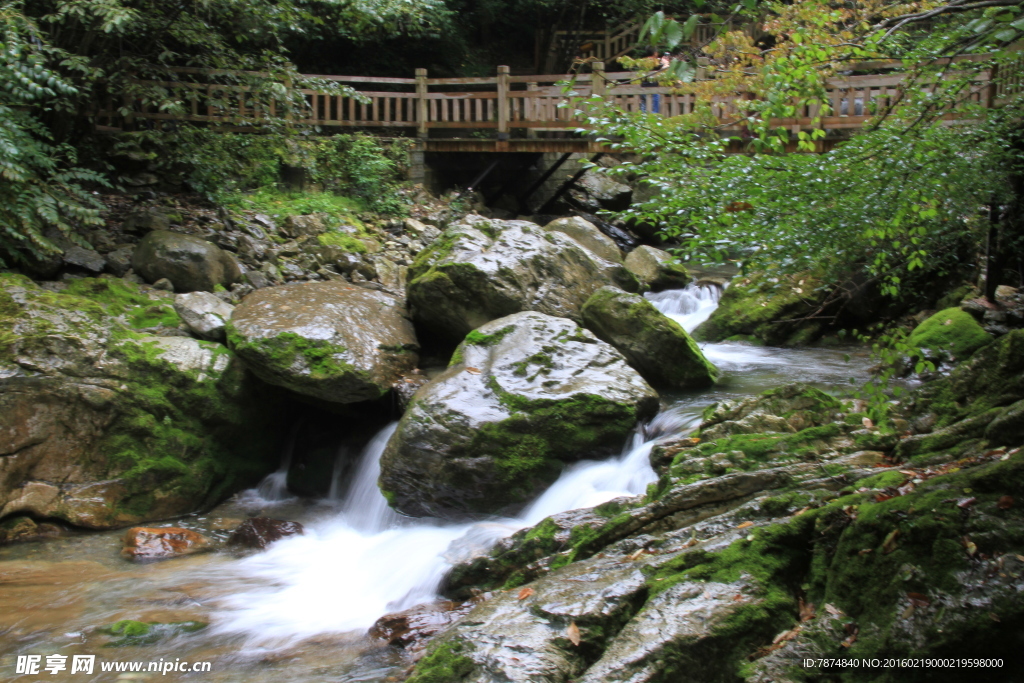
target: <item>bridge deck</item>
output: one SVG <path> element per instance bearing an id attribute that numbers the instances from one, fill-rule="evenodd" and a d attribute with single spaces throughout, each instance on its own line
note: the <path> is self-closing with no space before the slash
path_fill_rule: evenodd
<path id="1" fill-rule="evenodd" d="M 271 118 L 283 118 L 289 123 L 327 128 L 355 128 L 394 133 L 403 128 L 424 140 L 425 151 L 564 152 L 601 151 L 601 146 L 584 138 L 550 137 L 550 131 L 568 131 L 587 127 L 578 109 L 570 104 L 570 97 L 597 95 L 627 111 L 645 111 L 669 117 L 693 113 L 699 98 L 667 87 L 647 87 L 636 82 L 634 72 L 604 72 L 602 63 L 595 62 L 592 74 L 578 74 L 569 93 L 561 83 L 565 75 L 512 76 L 504 65 L 493 78 L 428 78 L 425 69 L 418 69 L 415 78 L 309 75 L 304 78 L 320 87 L 293 88 L 290 83 L 279 83 L 277 88 L 267 88 L 268 74 L 174 68 L 175 81 L 136 80 L 140 91 L 154 88 L 173 95 L 182 104 L 178 111 L 159 111 L 140 100 L 122 102 L 120 108 L 110 101 L 93 113 L 96 121 L 117 129 L 130 127 L 140 120 L 185 121 L 236 129 L 251 128 Z M 840 76 L 829 80 L 827 90 L 831 113 L 815 122 L 819 106 L 799 106 L 791 118 L 772 122 L 796 131 L 816 127 L 837 132 L 861 129 L 876 110 L 899 96 L 902 75 Z M 998 73 L 980 72 L 966 99 L 981 106 L 994 106 L 1021 89 L 1022 63 Z M 711 111 L 725 129 L 741 130 L 743 120 L 736 102 L 749 96 L 739 94 L 714 99 Z M 323 92 L 335 83 L 349 85 L 359 93 L 359 98 Z M 301 94 L 302 107 L 293 106 L 295 90 Z M 431 131 L 449 131 L 449 137 L 429 135 Z"/>

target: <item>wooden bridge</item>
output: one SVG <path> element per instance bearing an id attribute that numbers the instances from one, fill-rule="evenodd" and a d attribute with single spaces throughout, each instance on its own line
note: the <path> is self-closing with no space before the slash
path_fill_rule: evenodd
<path id="1" fill-rule="evenodd" d="M 184 111 L 161 111 L 127 99 L 117 106 L 111 101 L 92 113 L 99 129 L 126 130 L 143 122 L 184 121 L 244 131 L 274 118 L 298 125 L 397 133 L 418 138 L 423 152 L 602 152 L 608 148 L 572 131 L 585 127 L 579 113 L 570 103 L 570 96 L 599 96 L 629 112 L 644 111 L 670 117 L 693 113 L 698 100 L 695 94 L 682 94 L 670 87 L 648 87 L 638 82 L 636 72 L 605 72 L 603 62 L 593 62 L 592 72 L 575 75 L 570 94 L 564 88 L 565 75 L 511 75 L 508 66 L 498 66 L 496 76 L 473 78 L 429 78 L 426 69 L 417 69 L 414 78 L 319 75 L 305 76 L 306 82 L 318 83 L 320 87 L 294 87 L 288 82 L 281 83 L 273 97 L 254 82 L 269 77 L 263 74 L 183 68 L 171 69 L 174 81 L 138 80 L 139 89 L 156 88 L 182 103 Z M 793 117 L 772 122 L 795 131 L 819 127 L 841 138 L 843 132 L 862 128 L 876 110 L 898 96 L 902 75 L 839 76 L 828 81 L 827 94 L 831 111 L 815 123 L 818 106 L 802 106 Z M 1024 58 L 999 73 L 981 72 L 966 99 L 984 106 L 995 106 L 1021 89 Z M 711 111 L 725 129 L 740 130 L 743 119 L 736 102 L 749 97 L 744 93 L 714 99 Z M 359 98 L 329 93 L 331 84 L 346 84 L 358 92 Z"/>

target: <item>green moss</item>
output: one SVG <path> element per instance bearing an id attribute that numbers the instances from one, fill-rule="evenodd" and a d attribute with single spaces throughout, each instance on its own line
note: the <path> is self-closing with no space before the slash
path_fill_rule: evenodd
<path id="1" fill-rule="evenodd" d="M 121 620 L 98 630 L 102 633 L 117 637 L 117 640 L 107 643 L 105 647 L 116 647 L 146 645 L 154 643 L 165 638 L 187 633 L 192 633 L 206 628 L 208 624 L 204 622 L 192 621 L 163 623 L 159 622 L 142 622 L 131 620 Z"/>
<path id="2" fill-rule="evenodd" d="M 483 346 L 487 347 L 496 345 L 509 334 L 515 330 L 514 326 L 510 325 L 498 330 L 490 334 L 483 334 L 476 330 L 469 333 L 465 339 L 465 344 L 470 345 Z"/>
<path id="3" fill-rule="evenodd" d="M 330 230 L 317 236 L 317 240 L 321 245 L 326 246 L 335 247 L 347 252 L 354 253 L 364 253 L 368 250 L 366 244 L 362 241 L 350 234 L 335 230 Z"/>
<path id="4" fill-rule="evenodd" d="M 412 676 L 406 679 L 406 683 L 456 683 L 465 679 L 475 671 L 476 667 L 473 661 L 465 654 L 471 650 L 471 646 L 462 642 L 441 642 L 432 646 L 426 656 L 416 664 Z"/>
<path id="5" fill-rule="evenodd" d="M 898 487 L 907 481 L 907 476 L 895 470 L 889 470 L 871 476 L 861 480 L 856 485 L 872 489 L 877 489 L 894 487 Z"/>
<path id="6" fill-rule="evenodd" d="M 549 541 L 553 539 L 559 528 L 550 518 L 545 518 L 542 522 L 528 530 L 524 537 L 525 541 L 539 540 L 544 541 Z"/>
<path id="7" fill-rule="evenodd" d="M 807 456 L 817 451 L 813 447 L 816 442 L 823 442 L 843 434 L 845 430 L 841 424 L 827 424 L 821 426 L 811 427 L 792 434 L 767 433 L 763 434 L 737 434 L 720 439 L 699 444 L 696 449 L 701 454 L 706 456 L 718 453 L 726 453 L 740 450 L 746 457 L 756 460 L 764 460 L 777 455 L 790 455 L 796 457 Z"/>
<path id="8" fill-rule="evenodd" d="M 781 322 L 795 320 L 814 311 L 823 299 L 824 291 L 818 291 L 817 281 L 807 275 L 796 275 L 783 282 L 774 281 L 763 275 L 757 275 L 750 278 L 733 281 L 723 294 L 718 307 L 707 320 L 692 333 L 693 338 L 698 341 L 720 341 L 738 335 L 746 335 L 767 344 L 775 345 L 811 343 L 817 336 L 820 330 L 801 331 L 806 325 L 799 322 Z"/>
<path id="9" fill-rule="evenodd" d="M 963 360 L 971 356 L 975 351 L 991 342 L 992 338 L 970 314 L 957 308 L 949 308 L 936 313 L 915 328 L 908 339 L 908 344 L 913 347 L 929 349 L 947 354 L 956 360 Z"/>
<path id="10" fill-rule="evenodd" d="M 71 281 L 61 294 L 81 297 L 100 304 L 106 312 L 114 316 L 122 316 L 130 326 L 139 329 L 159 327 L 179 327 L 181 320 L 169 299 L 155 301 L 141 291 L 138 285 L 121 279 L 109 278 L 83 278 Z"/>
<path id="11" fill-rule="evenodd" d="M 304 337 L 292 332 L 284 332 L 268 338 L 246 339 L 229 322 L 226 328 L 228 345 L 239 354 L 257 357 L 270 368 L 286 371 L 294 367 L 297 361 L 306 366 L 312 379 L 323 379 L 360 372 L 342 359 L 348 349 L 325 340 L 313 339 Z"/>

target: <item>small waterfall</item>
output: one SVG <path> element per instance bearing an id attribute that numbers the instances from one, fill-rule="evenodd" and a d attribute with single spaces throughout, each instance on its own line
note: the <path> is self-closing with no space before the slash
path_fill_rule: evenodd
<path id="1" fill-rule="evenodd" d="M 276 471 L 266 476 L 257 486 L 256 495 L 263 502 L 280 502 L 291 498 L 287 486 L 287 478 L 293 457 L 296 439 L 299 429 L 298 422 L 290 432 L 280 466 Z"/>
<path id="2" fill-rule="evenodd" d="M 352 479 L 348 494 L 343 504 L 343 514 L 352 528 L 365 533 L 376 533 L 397 525 L 401 517 L 389 507 L 377 484 L 380 473 L 380 459 L 389 440 L 397 428 L 399 422 L 395 421 L 384 427 L 365 447 L 359 461 L 357 469 Z"/>
<path id="3" fill-rule="evenodd" d="M 716 285 L 699 286 L 692 283 L 683 288 L 668 290 L 656 293 L 649 293 L 645 296 L 656 308 L 667 316 L 675 320 L 689 333 L 710 317 L 712 313 L 717 307 L 723 290 Z"/>
<path id="4" fill-rule="evenodd" d="M 330 485 L 326 500 L 330 502 L 339 502 L 344 485 L 342 480 L 344 471 L 344 465 L 348 455 L 349 449 L 343 445 L 338 448 L 333 465 Z"/>

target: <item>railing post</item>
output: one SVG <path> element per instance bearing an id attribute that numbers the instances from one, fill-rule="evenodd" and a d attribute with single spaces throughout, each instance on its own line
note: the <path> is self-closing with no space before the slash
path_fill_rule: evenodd
<path id="1" fill-rule="evenodd" d="M 529 112 L 529 115 L 523 116 L 529 121 L 539 121 L 540 119 L 538 100 L 535 98 L 527 98 L 523 101 L 526 103 L 524 107 L 525 112 Z M 538 133 L 535 127 L 526 127 L 526 138 L 538 138 Z M 539 90 L 539 84 L 536 82 L 529 82 L 527 85 L 527 91 L 531 92 L 535 92 Z"/>
<path id="2" fill-rule="evenodd" d="M 503 65 L 497 67 L 497 88 L 498 126 L 497 131 L 499 140 L 507 140 L 509 137 L 509 73 L 510 67 Z"/>
<path id="3" fill-rule="evenodd" d="M 592 65 L 592 94 L 599 96 L 603 99 L 606 93 L 606 86 L 605 67 L 604 62 L 594 62 Z"/>
<path id="4" fill-rule="evenodd" d="M 429 105 L 427 97 L 428 90 L 427 77 L 427 69 L 423 68 L 417 68 L 415 72 L 417 97 L 418 137 L 423 138 L 428 137 L 428 123 Z"/>

